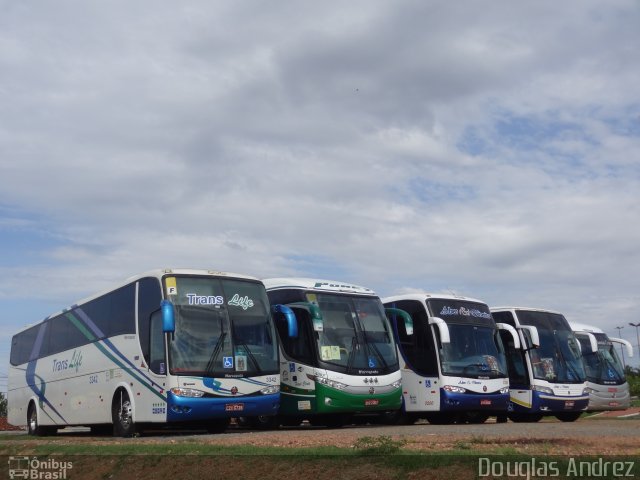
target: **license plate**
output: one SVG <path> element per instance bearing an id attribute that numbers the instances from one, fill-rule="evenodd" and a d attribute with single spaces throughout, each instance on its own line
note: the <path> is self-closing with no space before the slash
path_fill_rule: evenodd
<path id="1" fill-rule="evenodd" d="M 240 403 L 236 403 L 238 404 L 226 404 L 225 407 L 225 411 L 230 412 L 243 411 L 244 409 L 244 404 Z"/>
<path id="2" fill-rule="evenodd" d="M 609 406 L 614 407 L 620 406 L 619 405 L 619 403 L 617 402 L 611 402 L 610 401 Z"/>
<path id="3" fill-rule="evenodd" d="M 488 406 L 492 405 L 492 401 L 490 400 L 484 399 L 480 401 L 480 405 L 483 406 Z"/>
<path id="4" fill-rule="evenodd" d="M 565 401 L 565 408 L 573 408 L 575 404 L 575 402 L 573 401 Z"/>
<path id="5" fill-rule="evenodd" d="M 367 406 L 375 406 L 379 405 L 379 400 L 377 399 L 367 399 L 369 400 L 365 400 L 364 405 Z"/>

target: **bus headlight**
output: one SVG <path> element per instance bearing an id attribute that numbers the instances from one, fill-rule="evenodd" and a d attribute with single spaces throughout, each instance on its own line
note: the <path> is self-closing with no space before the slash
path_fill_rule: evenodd
<path id="1" fill-rule="evenodd" d="M 446 385 L 442 387 L 445 391 L 453 393 L 466 393 L 466 389 L 456 386 Z"/>
<path id="2" fill-rule="evenodd" d="M 554 391 L 551 388 L 543 386 L 535 385 L 533 385 L 532 388 L 533 391 L 535 391 L 546 394 L 554 395 Z"/>
<path id="3" fill-rule="evenodd" d="M 598 391 L 598 390 L 591 388 L 587 387 L 585 388 L 584 389 L 582 395 L 587 395 L 593 393 L 597 393 Z"/>
<path id="4" fill-rule="evenodd" d="M 394 382 L 390 385 L 394 388 L 399 388 L 401 386 L 402 382 L 401 380 L 398 380 Z"/>
<path id="5" fill-rule="evenodd" d="M 205 392 L 196 389 L 188 388 L 175 387 L 170 390 L 174 395 L 178 396 L 194 398 L 198 398 L 203 396 Z"/>
<path id="6" fill-rule="evenodd" d="M 278 393 L 280 390 L 280 386 L 276 385 L 272 385 L 264 388 L 260 390 L 260 393 L 264 395 L 268 395 Z"/>
<path id="7" fill-rule="evenodd" d="M 346 384 L 329 379 L 325 377 L 316 376 L 315 379 L 318 383 L 337 389 L 341 390 L 346 388 L 347 386 Z"/>
<path id="8" fill-rule="evenodd" d="M 509 387 L 504 387 L 499 390 L 500 395 L 501 394 L 505 394 L 509 393 Z"/>

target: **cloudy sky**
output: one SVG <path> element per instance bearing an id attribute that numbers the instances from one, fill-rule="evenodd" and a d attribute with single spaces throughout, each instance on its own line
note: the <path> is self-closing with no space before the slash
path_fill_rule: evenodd
<path id="1" fill-rule="evenodd" d="M 560 310 L 571 320 L 594 324 L 636 342 L 636 331 L 627 323 L 640 321 L 640 61 L 640 5 L 635 1 L 401 1 L 304 2 L 208 1 L 16 2 L 0 0 L 0 306 L 3 318 L 0 339 L 0 377 L 5 376 L 10 336 L 14 331 L 103 288 L 151 268 L 174 266 L 214 268 L 259 276 L 305 275 L 347 281 L 369 286 L 383 296 L 414 290 L 457 293 L 484 299 L 490 305 L 518 304 Z"/>

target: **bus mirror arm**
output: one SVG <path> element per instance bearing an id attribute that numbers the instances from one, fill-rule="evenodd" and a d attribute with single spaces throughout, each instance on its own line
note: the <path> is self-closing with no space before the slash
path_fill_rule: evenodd
<path id="1" fill-rule="evenodd" d="M 161 309 L 163 332 L 175 334 L 175 317 L 174 306 L 172 302 L 166 299 L 161 301 Z"/>
<path id="2" fill-rule="evenodd" d="M 496 323 L 497 328 L 503 330 L 509 331 L 511 334 L 513 338 L 514 344 L 514 348 L 520 350 L 521 346 L 518 334 L 516 329 L 510 325 L 503 323 Z"/>
<path id="3" fill-rule="evenodd" d="M 535 326 L 523 325 L 519 327 L 521 330 L 525 330 L 529 332 L 531 342 L 531 346 L 526 348 L 527 350 L 531 349 L 540 348 L 540 340 L 538 330 Z M 529 342 L 524 342 L 527 343 Z"/>
<path id="4" fill-rule="evenodd" d="M 627 356 L 630 358 L 634 357 L 633 356 L 633 348 L 631 343 L 626 340 L 619 338 L 613 338 L 609 337 L 609 338 L 612 342 L 621 344 L 625 346 L 627 350 Z"/>
<path id="5" fill-rule="evenodd" d="M 586 334 L 589 339 L 590 343 L 590 352 L 588 353 L 597 353 L 598 351 L 598 345 L 596 337 L 591 333 L 587 332 L 583 333 Z"/>
<path id="6" fill-rule="evenodd" d="M 292 309 L 284 305 L 278 304 L 273 306 L 272 307 L 272 313 L 275 315 L 280 315 L 284 318 L 287 323 L 287 328 L 289 338 L 298 338 L 298 328 L 297 319 Z"/>
<path id="7" fill-rule="evenodd" d="M 398 316 L 402 318 L 404 322 L 406 334 L 409 335 L 413 335 L 413 321 L 411 316 L 405 311 L 401 309 L 395 308 L 385 308 L 385 312 L 388 318 L 392 316 Z"/>
<path id="8" fill-rule="evenodd" d="M 448 326 L 445 321 L 438 317 L 429 317 L 429 324 L 434 324 L 438 327 L 440 335 L 440 339 L 441 343 L 451 343 L 449 331 Z"/>

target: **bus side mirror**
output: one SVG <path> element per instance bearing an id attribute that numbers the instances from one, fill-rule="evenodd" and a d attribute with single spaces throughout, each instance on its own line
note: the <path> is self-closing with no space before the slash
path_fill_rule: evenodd
<path id="1" fill-rule="evenodd" d="M 429 324 L 434 324 L 438 327 L 440 335 L 440 342 L 444 344 L 445 343 L 450 343 L 450 335 L 449 331 L 448 326 L 445 321 L 438 317 L 429 317 Z"/>
<path id="2" fill-rule="evenodd" d="M 520 342 L 518 334 L 516 329 L 510 325 L 503 323 L 496 323 L 497 328 L 501 330 L 505 330 L 510 332 L 513 338 L 514 344 L 514 348 L 516 349 L 520 349 Z"/>
<path id="3" fill-rule="evenodd" d="M 625 346 L 627 351 L 627 355 L 629 358 L 633 357 L 633 348 L 631 343 L 626 340 L 619 338 L 609 338 L 609 340 L 615 343 L 618 343 Z"/>
<path id="4" fill-rule="evenodd" d="M 590 352 L 586 352 L 589 353 L 597 353 L 598 351 L 598 345 L 596 337 L 591 333 L 585 332 L 583 333 L 589 338 L 590 344 Z"/>
<path id="5" fill-rule="evenodd" d="M 174 307 L 172 302 L 168 300 L 162 300 L 161 304 L 162 324 L 164 333 L 175 333 L 175 318 Z"/>
<path id="6" fill-rule="evenodd" d="M 529 335 L 530 345 L 526 349 L 534 349 L 540 347 L 540 342 L 539 335 L 537 327 L 533 326 L 524 325 L 519 328 L 524 331 L 522 333 L 527 332 Z M 527 338 L 525 335 L 525 341 Z"/>
<path id="7" fill-rule="evenodd" d="M 323 331 L 324 320 L 319 305 L 309 302 L 294 302 L 294 303 L 287 304 L 291 307 L 298 308 L 302 308 L 308 311 L 309 315 L 310 315 L 314 331 L 320 332 Z"/>
<path id="8" fill-rule="evenodd" d="M 284 305 L 278 304 L 273 306 L 272 307 L 272 313 L 275 315 L 280 315 L 284 318 L 287 323 L 287 331 L 290 338 L 298 338 L 298 328 L 297 319 L 292 309 Z"/>
<path id="9" fill-rule="evenodd" d="M 408 335 L 413 335 L 413 321 L 411 316 L 405 311 L 401 309 L 395 308 L 385 308 L 385 312 L 388 318 L 391 320 L 391 317 L 399 316 L 403 319 L 406 333 Z"/>

